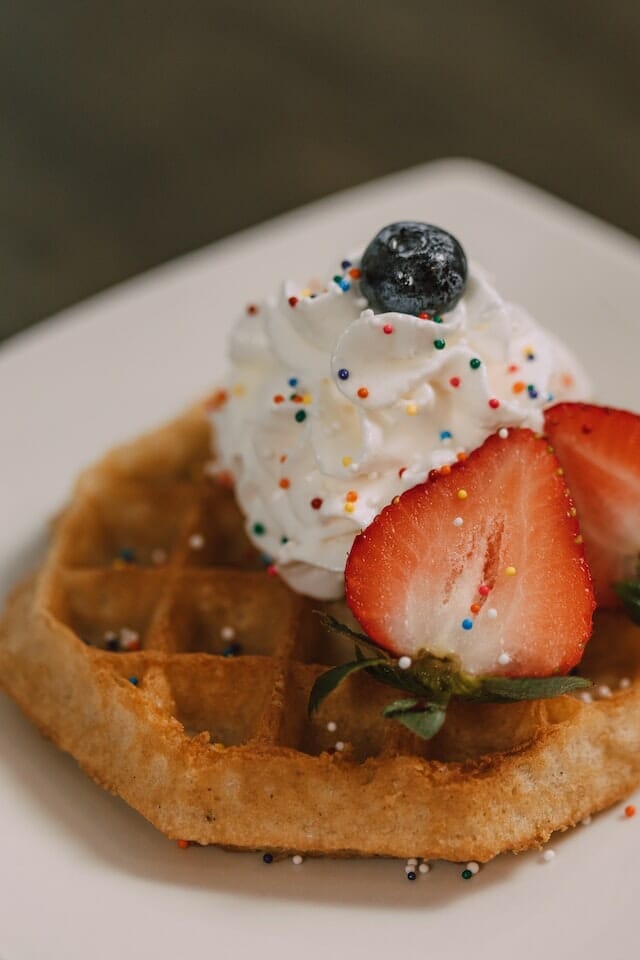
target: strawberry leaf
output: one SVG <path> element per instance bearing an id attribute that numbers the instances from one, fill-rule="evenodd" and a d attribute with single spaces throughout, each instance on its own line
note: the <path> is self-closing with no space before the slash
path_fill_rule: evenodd
<path id="1" fill-rule="evenodd" d="M 354 673 L 382 662 L 380 658 L 375 659 L 360 659 L 343 664 L 330 669 L 319 676 L 314 683 L 309 697 L 308 710 L 309 715 L 318 710 L 321 704 L 327 696 L 349 676 Z"/>
<path id="2" fill-rule="evenodd" d="M 406 699 L 393 702 L 383 709 L 382 713 L 385 717 L 395 719 L 403 724 L 414 733 L 425 739 L 430 739 L 439 731 L 443 724 L 446 716 L 447 701 L 426 703 L 422 701 L 413 699 Z"/>
<path id="3" fill-rule="evenodd" d="M 612 585 L 613 589 L 621 599 L 625 611 L 629 617 L 635 624 L 640 625 L 640 580 L 619 582 Z"/>
<path id="4" fill-rule="evenodd" d="M 499 702 L 510 702 L 526 700 L 548 699 L 591 686 L 591 681 L 577 676 L 555 676 L 551 677 L 529 678 L 525 677 L 490 677 L 482 678 L 478 692 L 468 698 L 478 701 Z"/>

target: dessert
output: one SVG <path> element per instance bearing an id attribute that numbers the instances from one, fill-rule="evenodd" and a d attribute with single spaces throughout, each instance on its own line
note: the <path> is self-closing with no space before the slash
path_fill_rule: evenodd
<path id="1" fill-rule="evenodd" d="M 332 287 L 312 298 L 288 291 L 279 306 L 249 312 L 236 333 L 233 359 L 244 375 L 168 426 L 109 454 L 79 479 L 72 501 L 53 529 L 52 544 L 41 569 L 11 595 L 0 628 L 0 681 L 33 721 L 103 786 L 119 794 L 167 835 L 178 840 L 280 852 L 486 860 L 505 850 L 525 850 L 623 796 L 640 781 L 640 639 L 633 621 L 620 612 L 602 613 L 589 639 L 593 592 L 568 489 L 587 515 L 599 463 L 626 481 L 612 496 L 632 500 L 638 475 L 637 445 L 607 444 L 625 414 L 566 401 L 585 386 L 569 355 L 515 308 L 506 307 L 473 265 L 466 286 L 486 312 L 478 326 L 458 288 L 465 265 L 454 247 L 452 271 L 430 283 L 432 316 L 389 315 L 388 289 L 374 288 L 388 314 L 361 312 L 353 259 Z M 406 522 L 409 507 L 417 511 L 407 530 L 425 532 L 435 521 L 452 532 L 436 544 L 451 577 L 430 585 L 430 608 L 454 598 L 435 640 L 423 631 L 430 619 L 420 609 L 407 635 L 397 593 L 370 590 L 389 556 L 389 531 Z M 308 402 L 302 381 L 264 399 L 287 365 L 268 345 L 295 350 L 298 366 L 285 371 L 289 379 L 310 379 L 323 348 L 299 335 L 306 309 L 311 338 L 338 340 L 333 373 L 319 374 Z M 517 560 L 505 556 L 510 537 L 492 538 L 482 573 L 451 562 L 463 538 L 497 515 L 503 530 L 513 529 Z M 398 379 L 377 408 L 375 393 L 360 380 L 345 387 L 360 362 L 383 363 L 376 343 L 398 343 Z M 318 410 L 344 418 L 377 442 L 353 446 L 352 462 L 324 436 Z M 482 411 L 476 418 L 469 403 L 447 439 L 439 422 L 427 430 L 428 413 L 456 415 L 450 399 L 461 397 L 462 367 Z M 567 488 L 562 454 L 578 430 L 592 473 L 579 465 Z M 621 553 L 627 577 L 629 542 L 622 524 L 603 573 L 604 589 Z M 596 699 L 581 677 L 548 675 L 574 667 L 585 647 L 579 671 L 611 694 Z M 545 420 L 557 435 L 558 463 L 535 433 Z M 316 492 L 315 450 L 327 456 L 327 486 Z M 369 636 L 362 635 L 338 598 L 346 565 L 347 600 Z M 538 372 L 535 379 L 517 380 L 511 350 Z M 353 500 L 349 484 L 369 457 L 365 482 Z M 344 636 L 362 650 L 358 662 L 345 664 Z M 211 414 L 217 426 L 218 459 L 211 470 Z M 632 573 L 621 594 L 633 612 L 635 589 Z M 549 619 L 562 628 L 559 645 L 549 643 Z M 606 495 L 592 521 L 601 530 L 609 499 Z M 545 411 L 553 385 L 565 401 Z M 587 560 L 601 556 L 595 536 L 586 546 Z M 390 683 L 412 694 L 391 703 Z M 249 520 L 235 506 L 230 471 Z M 416 456 L 401 469 L 396 458 L 415 448 Z M 485 620 L 493 641 L 477 646 Z M 249 410 L 266 412 L 253 432 Z M 245 534 L 251 537 L 271 555 L 262 559 Z M 523 585 L 518 618 L 512 593 Z M 621 431 L 635 437 L 635 417 Z M 421 578 L 422 546 L 414 568 Z M 390 541 L 406 548 L 409 536 Z M 421 344 L 430 363 L 421 366 Z"/>

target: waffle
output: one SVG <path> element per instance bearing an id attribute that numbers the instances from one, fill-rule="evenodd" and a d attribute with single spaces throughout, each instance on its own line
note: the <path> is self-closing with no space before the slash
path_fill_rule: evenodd
<path id="1" fill-rule="evenodd" d="M 309 719 L 306 706 L 313 681 L 330 664 L 352 658 L 323 628 L 314 611 L 318 604 L 291 592 L 277 577 L 268 574 L 246 537 L 230 490 L 206 476 L 211 439 L 206 413 L 199 407 L 159 430 L 113 452 L 79 478 L 71 504 L 54 524 L 51 546 L 42 568 L 11 594 L 0 628 L 0 681 L 45 736 L 70 753 L 98 784 L 119 795 L 170 838 L 235 848 L 326 855 L 378 855 L 486 861 L 501 852 L 542 845 L 551 834 L 624 797 L 640 780 L 640 631 L 625 620 L 602 615 L 582 667 L 585 673 L 614 692 L 589 704 L 576 697 L 507 705 L 455 703 L 439 736 L 427 743 L 379 713 L 394 693 L 361 673 L 349 679 Z M 109 649 L 118 630 L 128 646 L 140 649 Z"/>

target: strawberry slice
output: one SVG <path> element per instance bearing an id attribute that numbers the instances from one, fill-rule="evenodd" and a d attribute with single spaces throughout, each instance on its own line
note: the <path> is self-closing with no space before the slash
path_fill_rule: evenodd
<path id="1" fill-rule="evenodd" d="M 570 670 L 580 659 L 590 634 L 594 601 L 591 580 L 570 495 L 557 461 L 544 440 L 525 429 L 510 431 L 504 439 L 496 434 L 446 474 L 433 472 L 428 481 L 407 491 L 388 505 L 356 539 L 347 561 L 345 577 L 347 603 L 372 641 L 397 655 L 415 655 L 424 651 L 440 656 L 457 656 L 462 669 L 472 674 L 540 677 Z"/>
<path id="2" fill-rule="evenodd" d="M 597 602 L 603 606 L 615 606 L 620 604 L 611 587 L 612 583 L 635 577 L 640 549 L 640 417 L 630 412 L 581 403 L 560 403 L 545 412 L 545 431 L 563 468 L 576 505 L 585 542 L 586 556 L 594 579 Z"/>

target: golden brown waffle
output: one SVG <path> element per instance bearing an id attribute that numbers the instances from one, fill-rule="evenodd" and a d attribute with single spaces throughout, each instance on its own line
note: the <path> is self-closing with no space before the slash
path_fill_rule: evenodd
<path id="1" fill-rule="evenodd" d="M 199 408 L 156 432 L 115 451 L 80 478 L 71 505 L 55 524 L 51 548 L 41 572 L 13 592 L 0 627 L 0 681 L 29 717 L 101 785 L 118 794 L 171 838 L 243 848 L 335 855 L 386 855 L 484 861 L 505 850 L 519 851 L 545 842 L 551 834 L 624 797 L 640 780 L 640 631 L 621 618 L 602 617 L 585 659 L 583 671 L 614 693 L 588 705 L 575 697 L 510 705 L 454 704 L 439 736 L 428 744 L 379 714 L 394 693 L 361 674 L 353 677 L 328 698 L 312 720 L 306 710 L 311 684 L 327 665 L 352 657 L 322 632 L 311 601 L 296 595 L 265 571 L 245 537 L 231 491 L 205 477 L 210 441 L 207 417 Z M 138 634 L 140 650 L 105 649 L 124 627 L 125 642 Z M 230 626 L 240 649 L 228 649 Z"/>

